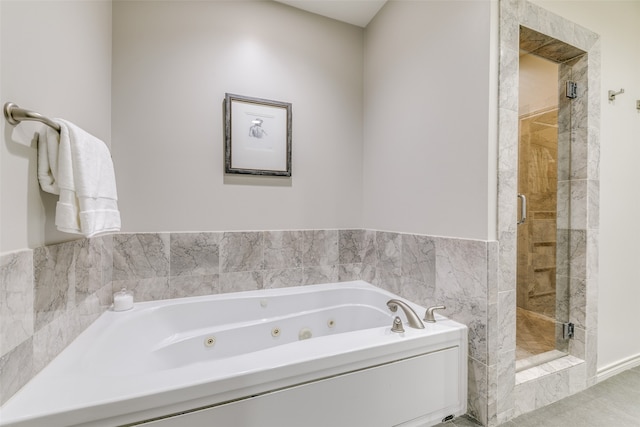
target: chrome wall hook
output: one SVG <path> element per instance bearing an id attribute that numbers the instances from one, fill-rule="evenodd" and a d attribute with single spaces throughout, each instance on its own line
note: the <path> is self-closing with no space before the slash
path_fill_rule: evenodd
<path id="1" fill-rule="evenodd" d="M 620 91 L 616 92 L 612 90 L 609 90 L 608 93 L 608 97 L 609 101 L 614 101 L 616 96 L 624 93 L 624 89 L 622 88 L 621 87 Z"/>

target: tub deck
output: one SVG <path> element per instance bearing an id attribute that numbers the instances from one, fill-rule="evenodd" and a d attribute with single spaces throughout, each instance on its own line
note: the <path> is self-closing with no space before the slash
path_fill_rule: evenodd
<path id="1" fill-rule="evenodd" d="M 466 326 L 437 315 L 438 323 L 426 323 L 423 331 L 406 327 L 403 334 L 389 332 L 393 316 L 386 308 L 386 301 L 396 296 L 360 281 L 344 283 L 247 292 L 141 303 L 128 312 L 107 311 L 41 372 L 0 409 L 0 426 L 26 426 L 121 425 L 215 405 L 288 387 L 388 363 L 461 345 L 460 366 L 466 371 Z M 310 291 L 320 295 L 337 289 L 352 294 L 356 301 L 330 302 L 328 307 L 310 307 L 301 302 L 295 307 L 304 309 L 294 316 L 278 307 L 281 297 L 300 296 L 314 304 L 318 298 L 308 297 Z M 227 323 L 202 328 L 200 309 L 205 317 L 210 314 L 206 303 L 217 302 L 219 307 L 229 307 L 219 317 L 231 316 Z M 328 316 L 335 321 L 324 333 L 317 333 L 322 325 L 309 327 L 314 338 L 300 340 L 299 329 Z M 238 305 L 252 301 L 272 310 L 270 314 L 258 311 L 247 319 L 238 314 Z M 262 345 L 256 329 L 272 333 L 274 328 L 281 328 L 280 334 L 264 338 L 273 345 Z M 234 338 L 242 344 L 231 345 L 234 339 L 225 340 L 223 334 L 242 329 Z M 294 328 L 287 327 L 306 315 L 310 316 Z M 204 340 L 212 335 L 216 342 L 209 348 Z M 466 374 L 459 381 L 466 392 Z M 132 320 L 145 329 L 131 328 Z M 293 328 L 296 339 L 285 336 Z M 167 318 L 162 307 L 174 312 Z M 425 309 L 411 304 L 418 314 Z M 224 350 L 222 354 L 211 352 L 217 347 Z"/>

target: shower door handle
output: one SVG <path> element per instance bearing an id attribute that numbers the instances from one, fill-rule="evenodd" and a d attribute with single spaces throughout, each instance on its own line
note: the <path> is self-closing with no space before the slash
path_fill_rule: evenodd
<path id="1" fill-rule="evenodd" d="M 517 225 L 520 225 L 525 223 L 527 215 L 527 209 L 526 196 L 523 194 L 518 194 L 518 198 L 520 199 L 521 215 L 520 219 L 517 221 Z"/>

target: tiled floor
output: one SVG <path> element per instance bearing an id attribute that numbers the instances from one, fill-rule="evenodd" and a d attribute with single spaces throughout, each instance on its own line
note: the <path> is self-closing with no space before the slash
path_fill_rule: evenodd
<path id="1" fill-rule="evenodd" d="M 640 427 L 640 366 L 626 371 L 597 384 L 582 392 L 540 409 L 520 416 L 510 421 L 500 425 L 500 427 Z M 438 424 L 437 427 L 476 427 L 480 425 L 470 418 L 460 417 L 449 422 Z"/>
<path id="2" fill-rule="evenodd" d="M 555 349 L 555 323 L 548 318 L 518 307 L 517 312 L 516 357 L 519 360 Z"/>

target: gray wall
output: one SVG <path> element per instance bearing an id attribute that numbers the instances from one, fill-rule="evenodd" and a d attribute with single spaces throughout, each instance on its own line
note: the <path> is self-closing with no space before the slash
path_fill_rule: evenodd
<path id="1" fill-rule="evenodd" d="M 114 2 L 113 113 L 113 154 L 119 186 L 123 231 L 185 231 L 360 227 L 361 221 L 362 166 L 362 29 L 308 13 L 274 2 Z M 293 178 L 289 179 L 223 176 L 223 103 L 225 92 L 293 103 Z"/>
<path id="2" fill-rule="evenodd" d="M 110 144 L 111 137 L 111 1 L 30 1 L 4 0 L 0 3 L 1 15 L 1 62 L 0 88 L 3 102 L 12 101 L 23 107 L 43 113 L 50 117 L 63 117 L 79 124 L 89 132 Z M 36 175 L 36 146 L 33 140 L 34 132 L 42 125 L 30 123 L 13 128 L 3 118 L 0 122 L 3 142 L 0 146 L 0 253 L 27 248 L 39 247 L 46 243 L 72 239 L 78 237 L 58 232 L 53 224 L 56 196 L 40 193 Z"/>
<path id="3" fill-rule="evenodd" d="M 387 3 L 365 30 L 365 102 L 363 218 L 365 228 L 479 239 L 492 238 L 489 224 L 496 221 L 491 214 L 494 189 L 489 186 L 490 175 L 495 174 L 490 168 L 490 50 L 491 2 L 408 1 Z"/>
<path id="4" fill-rule="evenodd" d="M 640 134 L 640 117 L 634 103 L 640 98 L 640 50 L 637 45 L 640 38 L 640 1 L 605 1 L 581 2 L 580 7 L 571 1 L 536 1 L 536 4 L 598 33 L 601 37 L 601 73 L 600 150 L 599 163 L 600 167 L 599 256 L 598 333 L 598 370 L 640 363 L 640 329 L 620 327 L 623 325 L 636 325 L 640 320 L 636 303 L 640 300 L 640 269 L 638 265 L 640 249 L 634 237 L 640 235 L 640 224 L 637 220 L 637 213 L 640 208 L 640 194 L 635 188 L 640 179 L 640 170 L 637 166 L 637 160 L 640 156 L 640 146 L 637 139 Z M 614 102 L 608 102 L 607 91 L 625 88 L 625 94 L 618 96 Z"/>

